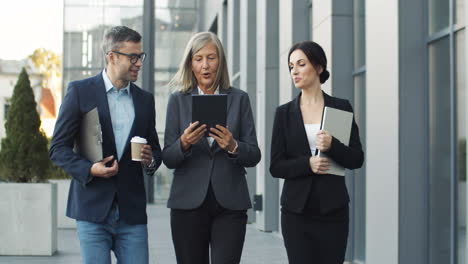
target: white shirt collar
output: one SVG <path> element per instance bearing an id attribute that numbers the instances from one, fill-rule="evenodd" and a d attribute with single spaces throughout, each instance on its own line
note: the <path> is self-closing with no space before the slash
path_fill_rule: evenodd
<path id="1" fill-rule="evenodd" d="M 102 76 L 104 81 L 106 92 L 108 92 L 114 87 L 110 79 L 107 74 L 106 70 L 105 68 L 102 72 Z M 129 81 L 126 87 L 121 90 L 123 90 L 127 89 L 129 95 L 130 93 L 130 83 Z"/>
<path id="2" fill-rule="evenodd" d="M 202 91 L 204 90 L 201 90 L 199 86 L 197 86 L 198 92 L 198 94 L 202 95 L 206 94 Z M 214 92 L 214 94 L 219 94 L 219 85 Z"/>

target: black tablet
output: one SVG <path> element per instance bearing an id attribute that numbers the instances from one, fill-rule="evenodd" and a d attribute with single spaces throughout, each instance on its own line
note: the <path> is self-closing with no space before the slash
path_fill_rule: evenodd
<path id="1" fill-rule="evenodd" d="M 219 125 L 226 127 L 227 109 L 227 94 L 220 94 L 218 95 L 192 95 L 192 123 L 198 121 L 200 125 L 205 123 L 207 126 L 207 130 L 204 137 L 208 137 L 209 132 L 209 128 Z"/>

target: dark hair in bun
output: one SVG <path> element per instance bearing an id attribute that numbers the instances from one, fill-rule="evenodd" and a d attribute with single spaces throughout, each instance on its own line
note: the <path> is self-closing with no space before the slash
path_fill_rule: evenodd
<path id="1" fill-rule="evenodd" d="M 321 74 L 319 75 L 320 79 L 320 81 L 322 84 L 326 82 L 329 78 L 330 76 L 330 72 L 329 74 L 328 70 L 323 70 Z"/>
<path id="2" fill-rule="evenodd" d="M 315 42 L 311 41 L 304 41 L 295 44 L 290 48 L 288 56 L 288 65 L 289 63 L 290 57 L 293 52 L 298 49 L 302 50 L 314 67 L 320 66 L 323 70 L 321 74 L 319 75 L 320 79 L 320 83 L 325 83 L 329 79 L 330 75 L 327 69 L 327 59 L 325 53 L 320 45 Z"/>

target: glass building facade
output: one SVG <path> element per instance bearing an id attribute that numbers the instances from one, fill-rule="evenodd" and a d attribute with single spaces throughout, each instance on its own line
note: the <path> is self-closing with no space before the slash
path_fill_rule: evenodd
<path id="1" fill-rule="evenodd" d="M 144 51 L 151 54 L 154 59 L 154 67 L 150 67 L 153 75 L 141 73 L 136 84 L 142 88 L 151 92 L 155 95 L 156 111 L 156 127 L 161 145 L 163 145 L 167 100 L 171 92 L 166 85 L 177 70 L 186 44 L 196 29 L 197 23 L 197 14 L 198 0 L 182 0 L 178 1 L 162 0 L 149 1 L 139 0 L 128 1 L 116 0 L 64 0 L 63 86 L 65 90 L 70 81 L 83 79 L 94 76 L 104 69 L 105 63 L 101 46 L 103 36 L 106 29 L 116 25 L 125 25 L 139 32 L 143 38 L 154 38 L 154 47 L 143 47 Z M 170 185 L 172 180 L 172 174 L 163 164 L 156 174 L 155 189 L 156 199 L 167 200 Z M 152 28 L 144 27 L 144 20 L 153 19 Z M 149 79 L 154 83 L 154 87 L 147 87 L 143 86 L 144 81 Z M 154 12 L 143 12 L 148 8 L 154 8 Z M 148 14 L 155 17 L 147 19 Z"/>
<path id="2" fill-rule="evenodd" d="M 154 47 L 144 47 L 146 52 L 152 52 L 154 57 L 154 76 L 141 76 L 137 84 L 142 85 L 144 78 L 152 78 L 155 87 L 141 87 L 153 92 L 156 100 L 157 130 L 163 143 L 167 99 L 171 92 L 166 85 L 177 70 L 185 46 L 193 32 L 210 30 L 218 34 L 225 48 L 233 85 L 248 92 L 255 115 L 259 145 L 267 152 L 274 110 L 279 103 L 288 101 L 298 93 L 286 75 L 284 60 L 289 46 L 298 41 L 309 39 L 320 42 L 329 58 L 331 78 L 323 88 L 333 95 L 346 98 L 352 103 L 364 150 L 375 155 L 367 157 L 363 167 L 346 176 L 351 200 L 351 215 L 347 260 L 353 263 L 439 263 L 460 264 L 467 263 L 466 225 L 467 211 L 466 178 L 467 160 L 466 156 L 467 118 L 466 66 L 467 58 L 465 51 L 466 0 L 429 0 L 399 1 L 399 7 L 394 10 L 383 8 L 389 3 L 382 0 L 333 1 L 329 0 L 290 0 L 286 1 L 252 0 L 136 0 L 128 2 L 121 0 L 65 0 L 63 75 L 65 89 L 68 82 L 93 76 L 105 68 L 100 46 L 104 30 L 113 25 L 126 25 L 142 33 L 144 38 L 154 37 Z M 278 199 L 282 184 L 268 174 L 269 153 L 262 153 L 262 162 L 254 169 L 248 170 L 250 194 L 263 196 L 263 211 L 249 213 L 249 218 L 260 230 L 280 232 Z M 381 132 L 376 127 L 388 104 L 393 99 L 398 102 L 397 140 L 390 142 L 379 138 Z M 398 62 L 389 69 L 397 72 L 393 94 L 396 98 L 386 98 L 388 94 L 376 87 L 392 81 L 386 61 L 375 62 L 370 54 L 386 53 L 396 47 Z M 168 169 L 161 168 L 156 179 L 156 199 L 163 199 L 167 197 L 172 175 Z M 149 2 L 154 10 L 154 24 L 150 30 L 145 29 L 145 11 Z M 397 186 L 383 186 L 382 179 L 374 180 L 381 174 L 388 178 L 396 178 Z M 379 160 L 379 156 L 386 157 L 388 150 L 397 152 L 395 160 Z M 389 163 L 398 165 L 395 174 L 386 174 Z M 373 42 L 377 33 L 381 39 L 392 33 L 390 41 Z M 389 254 L 392 258 L 376 259 L 374 252 L 381 256 Z M 396 16 L 397 23 L 390 25 L 387 20 Z M 382 109 L 374 104 L 381 101 Z M 376 19 L 376 13 L 383 16 Z M 369 160 L 378 164 L 369 164 Z"/>
<path id="3" fill-rule="evenodd" d="M 465 39 L 464 0 L 451 0 L 447 1 L 435 0 L 428 0 L 428 47 L 429 115 L 430 137 L 429 148 L 430 165 L 429 184 L 429 241 L 430 263 L 466 263 L 466 129 L 466 109 L 465 60 Z"/>

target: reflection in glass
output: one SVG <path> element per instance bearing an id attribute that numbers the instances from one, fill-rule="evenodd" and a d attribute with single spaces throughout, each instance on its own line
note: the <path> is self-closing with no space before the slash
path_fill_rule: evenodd
<path id="1" fill-rule="evenodd" d="M 143 2 L 139 0 L 135 1 L 121 0 L 64 0 L 65 5 L 68 6 L 77 6 L 98 7 L 109 7 L 116 6 L 135 7 L 141 7 L 143 6 Z"/>
<path id="2" fill-rule="evenodd" d="M 170 0 L 155 0 L 155 3 L 156 9 L 161 8 L 178 8 L 182 9 L 184 8 L 193 9 L 197 8 L 198 1 L 196 0 L 176 0 L 178 1 Z"/>
<path id="3" fill-rule="evenodd" d="M 142 33 L 142 26 L 143 0 L 133 1 L 130 5 L 126 2 L 103 0 L 65 0 L 64 17 L 64 28 L 63 87 L 66 87 L 70 81 L 87 78 L 96 75 L 105 67 L 104 56 L 101 46 L 103 36 L 106 29 L 115 25 L 125 25 Z M 136 84 L 141 86 L 141 75 Z"/>
<path id="4" fill-rule="evenodd" d="M 429 144 L 429 200 L 430 204 L 429 221 L 429 241 L 430 263 L 435 264 L 446 263 L 450 263 L 451 250 L 450 252 L 451 238 L 450 234 L 451 226 L 451 161 L 451 130 L 450 119 L 451 115 L 450 92 L 450 46 L 449 37 L 446 37 L 433 43 L 429 47 Z"/>
<path id="5" fill-rule="evenodd" d="M 457 228 L 458 244 L 458 263 L 465 263 L 466 233 L 466 203 L 467 199 L 466 194 L 466 166 L 467 162 L 466 157 L 466 152 L 467 148 L 466 143 L 466 104 L 465 61 L 465 30 L 461 30 L 455 34 L 455 61 L 456 68 L 455 72 L 456 76 L 457 108 L 457 177 L 458 193 L 457 197 L 458 207 L 457 212 L 458 216 L 457 220 L 458 230 Z"/>
<path id="6" fill-rule="evenodd" d="M 197 23 L 197 1 L 193 0 L 172 1 L 164 0 L 155 0 L 155 45 L 154 49 L 155 75 L 155 85 L 154 90 L 156 105 L 156 112 L 158 116 L 164 118 L 156 118 L 156 126 L 158 131 L 165 131 L 165 120 L 167 103 L 169 96 L 174 91 L 169 88 L 167 84 L 177 71 L 181 59 L 186 45 L 196 29 Z M 156 176 L 157 185 L 156 186 L 156 199 L 167 199 L 172 179 L 172 173 L 161 173 Z"/>
<path id="7" fill-rule="evenodd" d="M 449 5 L 451 0 L 429 0 L 429 17 L 428 15 L 429 23 L 429 34 L 432 34 L 441 30 L 448 27 L 450 23 L 449 16 Z"/>

